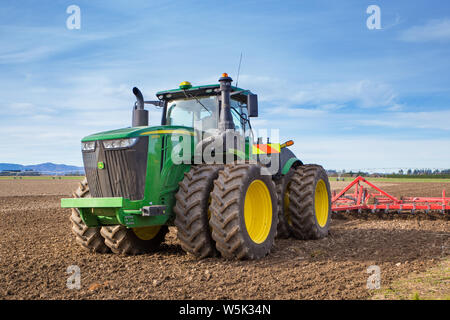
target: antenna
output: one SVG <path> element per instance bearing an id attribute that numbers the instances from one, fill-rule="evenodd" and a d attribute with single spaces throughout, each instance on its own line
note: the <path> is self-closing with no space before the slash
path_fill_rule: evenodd
<path id="1" fill-rule="evenodd" d="M 242 53 L 241 51 L 239 64 L 238 68 L 237 77 L 236 83 L 236 87 L 238 87 L 238 84 L 240 71 L 242 59 Z"/>

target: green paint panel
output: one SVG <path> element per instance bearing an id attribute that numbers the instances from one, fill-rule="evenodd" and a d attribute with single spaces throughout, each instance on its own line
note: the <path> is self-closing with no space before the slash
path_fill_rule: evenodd
<path id="1" fill-rule="evenodd" d="M 101 207 L 103 208 L 92 208 L 90 213 L 98 217 L 100 216 L 107 217 L 115 217 L 117 213 L 117 208 L 105 208 Z"/>
<path id="2" fill-rule="evenodd" d="M 92 214 L 92 208 L 78 208 L 80 215 L 81 218 L 85 224 L 89 227 L 99 226 L 100 225 L 99 222 L 98 217 Z"/>
<path id="3" fill-rule="evenodd" d="M 190 164 L 185 164 L 182 162 L 191 162 L 193 157 L 193 149 L 196 142 L 196 138 L 191 136 L 176 134 L 159 134 L 150 136 L 149 143 L 148 153 L 145 195 L 147 206 L 150 202 L 154 205 L 166 205 L 166 213 L 172 221 L 173 213 L 172 209 L 175 204 L 175 194 L 178 189 L 178 183 L 183 179 L 184 175 L 190 168 Z M 179 155 L 180 164 L 175 164 L 172 155 L 172 151 L 182 146 L 184 140 L 179 137 L 185 137 L 191 140 L 186 140 L 191 151 L 190 154 L 180 155 L 174 151 L 174 153 Z M 173 129 L 175 127 L 163 127 L 161 130 Z"/>
<path id="4" fill-rule="evenodd" d="M 116 217 L 103 216 L 99 216 L 98 218 L 97 216 L 98 226 L 103 225 L 117 225 L 118 223 L 118 221 Z"/>
<path id="5" fill-rule="evenodd" d="M 193 129 L 188 127 L 180 126 L 142 126 L 140 127 L 131 127 L 108 131 L 97 133 L 87 136 L 82 139 L 82 142 L 101 140 L 122 139 L 142 136 L 145 132 L 160 130 L 175 130 L 180 129 L 184 130 L 193 131 Z"/>
<path id="6" fill-rule="evenodd" d="M 64 208 L 121 208 L 124 203 L 124 199 L 119 197 L 114 197 L 108 198 L 65 198 L 61 199 L 61 207 Z"/>
<path id="7" fill-rule="evenodd" d="M 141 215 L 140 209 L 107 208 L 78 208 L 81 217 L 84 223 L 89 227 L 96 227 L 104 225 L 114 225 L 121 224 L 130 227 L 139 227 L 161 225 L 165 224 L 172 217 L 166 213 L 165 215 L 145 217 Z"/>
<path id="8" fill-rule="evenodd" d="M 119 218 L 119 222 L 124 225 L 128 227 L 140 227 L 151 226 L 162 225 L 166 224 L 170 216 L 166 215 L 160 216 L 144 217 L 131 214 L 122 214 Z"/>

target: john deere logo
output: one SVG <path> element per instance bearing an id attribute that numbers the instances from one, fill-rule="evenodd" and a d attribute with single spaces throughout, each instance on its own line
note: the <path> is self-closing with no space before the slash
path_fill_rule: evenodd
<path id="1" fill-rule="evenodd" d="M 105 162 L 100 161 L 100 163 L 99 161 L 97 165 L 98 169 L 104 169 L 105 164 L 103 163 Z"/>

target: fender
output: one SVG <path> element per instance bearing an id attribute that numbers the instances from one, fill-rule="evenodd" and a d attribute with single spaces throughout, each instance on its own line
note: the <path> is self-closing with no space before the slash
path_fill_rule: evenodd
<path id="1" fill-rule="evenodd" d="M 303 162 L 297 158 L 293 152 L 286 147 L 281 149 L 280 156 L 280 165 L 278 173 L 278 175 L 285 175 L 290 169 L 293 166 L 303 165 Z"/>

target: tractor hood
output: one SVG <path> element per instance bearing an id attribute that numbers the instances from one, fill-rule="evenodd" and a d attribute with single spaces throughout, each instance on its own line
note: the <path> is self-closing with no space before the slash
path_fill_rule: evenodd
<path id="1" fill-rule="evenodd" d="M 182 126 L 143 126 L 139 127 L 130 127 L 97 133 L 87 136 L 82 139 L 82 142 L 101 140 L 119 139 L 137 137 L 142 136 L 146 136 L 154 134 L 177 134 L 194 135 L 194 131 L 193 128 L 186 127 Z"/>

